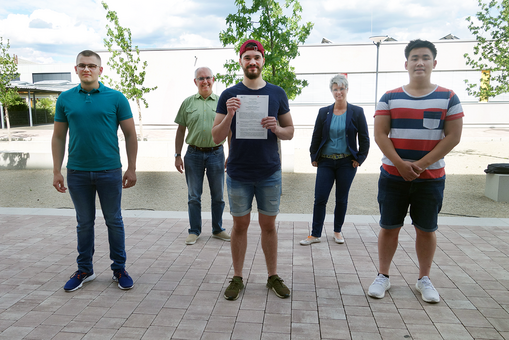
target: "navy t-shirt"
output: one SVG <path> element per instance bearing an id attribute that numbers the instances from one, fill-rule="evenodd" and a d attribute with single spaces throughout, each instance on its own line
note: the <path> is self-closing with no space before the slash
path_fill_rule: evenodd
<path id="1" fill-rule="evenodd" d="M 227 166 L 227 172 L 230 177 L 236 180 L 246 182 L 252 182 L 265 179 L 269 177 L 277 171 L 281 169 L 280 159 L 278 151 L 277 136 L 271 130 L 267 130 L 268 135 L 267 139 L 236 139 L 236 114 L 232 120 L 231 127 L 232 135 Z M 226 101 L 230 98 L 239 95 L 269 95 L 269 106 L 268 115 L 276 118 L 289 112 L 289 106 L 288 99 L 285 92 L 281 87 L 268 83 L 263 88 L 256 90 L 249 89 L 241 82 L 222 92 L 217 105 L 217 113 L 222 114 L 227 114 Z"/>

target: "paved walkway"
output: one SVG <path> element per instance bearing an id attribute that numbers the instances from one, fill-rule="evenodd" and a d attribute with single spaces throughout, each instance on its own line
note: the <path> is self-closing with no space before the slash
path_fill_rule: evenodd
<path id="1" fill-rule="evenodd" d="M 135 288 L 123 292 L 112 282 L 106 235 L 102 217 L 98 218 L 95 264 L 96 279 L 73 293 L 65 293 L 62 287 L 76 268 L 76 241 L 74 212 L 70 210 L 42 209 L 0 208 L 0 335 L 1 339 L 305 339 L 509 339 L 509 219 L 441 218 L 438 234 L 438 247 L 432 270 L 432 281 L 443 297 L 439 304 L 424 304 L 414 287 L 418 272 L 413 239 L 416 234 L 409 225 L 403 229 L 391 273 L 392 288 L 383 300 L 370 299 L 365 293 L 377 270 L 377 216 L 348 216 L 344 229 L 346 244 L 338 245 L 331 241 L 331 236 L 324 237 L 325 242 L 304 247 L 297 243 L 308 235 L 310 215 L 279 215 L 278 220 L 279 246 L 279 274 L 292 290 L 292 298 L 281 300 L 265 288 L 266 270 L 256 220 L 250 229 L 244 276 L 247 281 L 246 288 L 237 301 L 226 301 L 222 296 L 232 272 L 229 243 L 212 238 L 206 231 L 194 246 L 185 246 L 188 224 L 186 212 L 124 211 L 129 270 L 135 281 Z M 209 230 L 210 217 L 205 215 L 204 230 Z M 225 227 L 230 230 L 232 220 L 225 215 Z M 331 233 L 332 227 L 329 222 L 324 229 Z"/>
<path id="2" fill-rule="evenodd" d="M 391 273 L 392 288 L 383 300 L 368 298 L 365 293 L 377 272 L 377 253 L 378 215 L 348 215 L 344 229 L 346 244 L 338 245 L 325 235 L 324 242 L 305 247 L 297 243 L 309 234 L 311 216 L 303 214 L 279 214 L 278 219 L 279 247 L 279 274 L 292 290 L 292 298 L 281 300 L 265 288 L 266 269 L 256 220 L 251 227 L 244 274 L 246 288 L 237 301 L 226 301 L 222 296 L 233 272 L 229 244 L 210 237 L 210 213 L 204 213 L 204 233 L 195 245 L 185 246 L 188 226 L 187 212 L 124 210 L 128 259 L 127 269 L 136 282 L 131 291 L 122 291 L 112 282 L 106 230 L 102 217 L 98 217 L 96 233 L 95 271 L 98 277 L 76 292 L 66 294 L 62 287 L 76 268 L 76 239 L 74 209 L 56 209 L 0 207 L 0 339 L 322 339 L 509 339 L 509 220 L 507 203 L 493 202 L 484 197 L 484 181 L 474 181 L 489 163 L 507 162 L 508 128 L 465 128 L 461 144 L 447 157 L 449 182 L 460 194 L 447 201 L 469 209 L 471 215 L 503 218 L 439 217 L 438 246 L 432 270 L 432 279 L 443 300 L 435 305 L 424 303 L 414 288 L 418 272 L 414 246 L 415 233 L 409 223 L 402 231 Z M 13 129 L 19 141 L 0 141 L 0 151 L 7 155 L 0 164 L 27 160 L 30 169 L 51 168 L 48 144 L 52 126 Z M 174 171 L 170 160 L 173 150 L 174 130 L 154 129 L 147 132 L 152 143 L 141 143 L 138 171 Z M 21 184 L 9 189 L 10 199 L 23 197 L 19 206 L 41 206 L 39 200 L 59 206 L 49 180 L 38 176 L 38 186 L 29 185 L 26 189 L 38 195 L 21 196 L 23 184 L 32 183 L 26 178 L 3 172 L 1 180 L 4 189 L 11 183 Z M 303 129 L 294 142 L 294 168 L 297 173 L 314 173 L 308 158 L 309 130 Z M 290 212 L 302 211 L 303 204 L 299 197 L 313 192 L 309 189 L 286 194 Z M 361 174 L 378 173 L 380 153 L 374 146 Z M 451 204 L 446 210 L 451 215 L 468 215 Z M 231 217 L 225 212 L 225 228 L 231 230 Z M 332 232 L 332 217 L 328 216 L 325 232 Z M 39 186 L 47 186 L 53 195 L 41 194 Z M 365 206 L 355 203 L 354 189 L 351 195 L 351 206 Z M 132 192 L 135 202 L 147 199 Z M 148 181 L 143 187 L 152 188 L 155 182 Z M 366 200 L 365 187 L 359 200 Z M 17 157 L 29 152 L 30 158 Z M 453 175 L 466 176 L 454 181 Z"/>

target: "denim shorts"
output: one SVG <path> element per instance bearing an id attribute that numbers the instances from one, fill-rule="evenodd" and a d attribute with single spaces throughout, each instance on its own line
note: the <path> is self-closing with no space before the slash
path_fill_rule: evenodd
<path id="1" fill-rule="evenodd" d="M 238 217 L 244 216 L 251 212 L 253 197 L 256 197 L 258 212 L 267 216 L 276 216 L 279 212 L 280 199 L 282 191 L 281 170 L 278 170 L 268 178 L 254 182 L 245 182 L 236 180 L 227 175 L 227 187 L 231 216 Z"/>
<path id="2" fill-rule="evenodd" d="M 445 179 L 424 181 L 400 181 L 391 179 L 381 174 L 379 181 L 378 201 L 381 215 L 380 222 L 380 226 L 385 229 L 393 229 L 398 228 L 404 225 L 404 221 L 410 205 L 410 216 L 415 227 L 423 231 L 432 232 L 438 229 L 438 215 L 441 209 L 443 200 L 443 194 L 445 186 Z"/>

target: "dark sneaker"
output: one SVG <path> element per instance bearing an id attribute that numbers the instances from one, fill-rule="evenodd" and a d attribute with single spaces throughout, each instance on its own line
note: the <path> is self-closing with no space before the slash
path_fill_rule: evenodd
<path id="1" fill-rule="evenodd" d="M 94 280 L 96 276 L 93 272 L 91 273 L 86 273 L 78 270 L 73 274 L 67 282 L 64 287 L 65 292 L 71 292 L 76 290 L 82 287 L 83 283 L 88 282 Z"/>
<path id="2" fill-rule="evenodd" d="M 243 280 L 242 282 L 242 277 L 238 276 L 234 276 L 230 282 L 229 286 L 226 289 L 224 295 L 225 299 L 230 300 L 237 300 L 240 294 L 240 292 L 244 287 Z"/>
<path id="3" fill-rule="evenodd" d="M 283 283 L 284 281 L 277 275 L 273 275 L 268 278 L 267 284 L 267 288 L 272 289 L 277 296 L 281 298 L 286 298 L 290 297 L 290 291 L 288 287 Z"/>
<path id="4" fill-rule="evenodd" d="M 122 270 L 115 270 L 112 277 L 113 281 L 118 282 L 118 286 L 120 289 L 127 290 L 132 288 L 133 286 L 133 281 L 125 269 L 120 269 Z"/>

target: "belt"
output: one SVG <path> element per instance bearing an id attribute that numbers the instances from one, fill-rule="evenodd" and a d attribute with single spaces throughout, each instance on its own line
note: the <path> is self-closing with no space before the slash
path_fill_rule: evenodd
<path id="1" fill-rule="evenodd" d="M 321 155 L 321 158 L 335 159 L 334 160 L 345 158 L 351 156 L 351 154 L 347 154 L 341 153 L 341 154 L 323 155 Z"/>
<path id="2" fill-rule="evenodd" d="M 218 150 L 218 149 L 223 146 L 221 145 L 214 147 L 200 147 L 192 145 L 190 145 L 188 146 L 196 150 L 204 152 L 209 152 Z"/>

